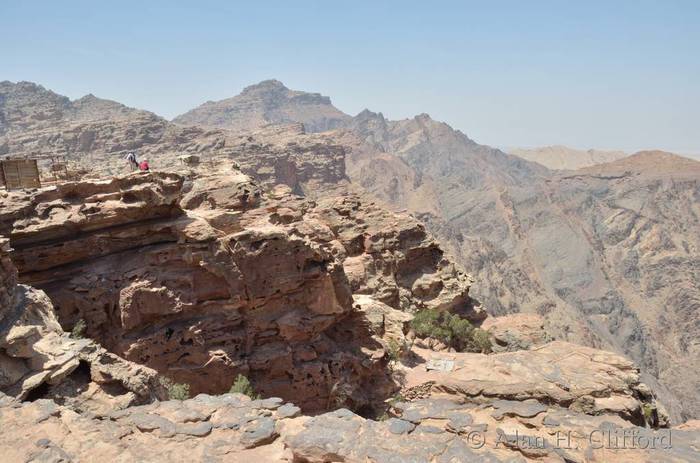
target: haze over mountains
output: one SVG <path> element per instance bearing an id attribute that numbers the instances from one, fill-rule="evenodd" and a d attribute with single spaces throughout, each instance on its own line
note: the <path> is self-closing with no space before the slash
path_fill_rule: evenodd
<path id="1" fill-rule="evenodd" d="M 333 107 L 328 97 L 288 89 L 278 81 L 266 81 L 246 88 L 240 95 L 217 102 L 208 102 L 168 122 L 152 114 L 91 97 L 72 101 L 29 83 L 0 83 L 0 155 L 63 153 L 77 159 L 89 155 L 116 165 L 123 149 L 136 149 L 159 162 L 173 162 L 182 152 L 215 153 L 236 158 L 238 134 L 274 124 L 302 123 L 307 132 L 321 132 L 316 141 L 345 150 L 345 172 L 325 173 L 318 183 L 331 183 L 347 176 L 355 184 L 396 209 L 407 209 L 425 223 L 476 280 L 472 293 L 492 314 L 531 312 L 544 315 L 554 336 L 630 355 L 662 393 L 661 398 L 675 418 L 700 417 L 700 373 L 687 367 L 700 362 L 700 218 L 700 163 L 667 153 L 649 151 L 622 158 L 622 153 L 587 152 L 583 159 L 563 148 L 520 153 L 523 158 L 474 142 L 464 134 L 425 114 L 399 121 L 388 120 L 380 113 L 365 111 L 352 118 Z M 278 146 L 286 146 L 287 131 L 279 129 Z M 257 148 L 259 157 L 277 147 L 264 144 Z M 270 169 L 284 173 L 285 166 L 277 163 Z M 248 173 L 260 177 L 269 174 L 255 170 Z M 549 169 L 578 169 L 572 172 L 557 172 Z M 303 146 L 296 156 L 304 157 Z"/>
<path id="2" fill-rule="evenodd" d="M 523 148 L 514 148 L 506 150 L 510 153 L 531 161 L 539 163 L 551 169 L 566 170 L 572 170 L 603 163 L 611 162 L 629 155 L 622 151 L 611 151 L 591 149 L 587 150 L 580 150 L 560 145 L 552 145 L 543 147 L 527 149 Z"/>

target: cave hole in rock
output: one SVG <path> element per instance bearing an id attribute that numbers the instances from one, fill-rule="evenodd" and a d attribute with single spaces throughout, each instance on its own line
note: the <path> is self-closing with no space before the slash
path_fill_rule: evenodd
<path id="1" fill-rule="evenodd" d="M 35 388 L 30 391 L 27 395 L 24 400 L 30 402 L 32 402 L 41 399 L 46 398 L 48 394 L 50 389 L 50 385 L 45 382 Z"/>
<path id="2" fill-rule="evenodd" d="M 60 405 L 64 405 L 65 403 L 87 391 L 91 382 L 91 368 L 89 363 L 80 359 L 78 366 L 65 378 L 56 385 L 49 385 L 45 383 L 48 386 L 44 394 L 44 398 L 50 398 Z"/>

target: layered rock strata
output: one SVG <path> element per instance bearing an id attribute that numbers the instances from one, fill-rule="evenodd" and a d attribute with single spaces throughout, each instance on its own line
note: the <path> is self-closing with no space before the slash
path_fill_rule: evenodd
<path id="1" fill-rule="evenodd" d="M 159 383 L 156 372 L 146 367 L 129 362 L 107 351 L 90 339 L 73 339 L 64 332 L 59 324 L 51 302 L 43 291 L 16 283 L 17 271 L 8 256 L 10 250 L 8 240 L 0 237 L 0 257 L 3 288 L 0 304 L 0 391 L 22 400 L 34 400 L 41 397 L 50 398 L 61 404 L 66 404 L 77 410 L 93 412 L 103 410 L 111 410 L 149 402 L 166 396 L 165 390 Z"/>
<path id="2" fill-rule="evenodd" d="M 237 374 L 248 375 L 262 394 L 284 397 L 311 411 L 343 404 L 358 409 L 385 398 L 395 387 L 385 372 L 385 343 L 367 329 L 365 317 L 353 308 L 353 293 L 364 294 L 396 310 L 413 311 L 428 307 L 457 311 L 477 319 L 479 315 L 468 295 L 470 279 L 442 256 L 442 252 L 417 221 L 394 216 L 352 194 L 317 203 L 296 197 L 283 185 L 264 195 L 251 179 L 229 165 L 190 173 L 189 178 L 170 173 L 135 174 L 106 181 L 68 183 L 42 191 L 9 193 L 3 199 L 0 227 L 10 238 L 21 281 L 45 290 L 55 305 L 61 324 L 68 330 L 82 320 L 87 324 L 86 335 L 126 359 L 150 367 L 174 381 L 189 384 L 192 392 L 222 393 L 228 390 Z"/>

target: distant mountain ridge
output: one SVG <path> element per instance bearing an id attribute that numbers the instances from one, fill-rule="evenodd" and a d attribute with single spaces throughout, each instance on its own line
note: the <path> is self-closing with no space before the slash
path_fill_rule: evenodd
<path id="1" fill-rule="evenodd" d="M 573 170 L 598 164 L 610 162 L 628 156 L 624 151 L 614 150 L 598 150 L 594 149 L 580 150 L 561 145 L 553 145 L 535 148 L 514 148 L 505 150 L 509 153 L 530 161 L 538 163 L 551 169 L 562 170 Z"/>
<path id="2" fill-rule="evenodd" d="M 19 82 L 1 81 L 0 86 L 0 135 L 10 132 L 19 132 L 52 127 L 59 123 L 101 120 L 120 120 L 138 117 L 159 118 L 154 114 L 148 111 L 131 108 L 112 100 L 102 99 L 90 94 L 76 100 L 71 100 L 67 97 L 55 93 L 37 84 L 30 82 Z"/>

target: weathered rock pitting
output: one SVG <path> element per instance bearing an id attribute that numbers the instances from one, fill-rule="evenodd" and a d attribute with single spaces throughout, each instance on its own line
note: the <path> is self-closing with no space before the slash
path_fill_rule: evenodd
<path id="1" fill-rule="evenodd" d="M 51 302 L 43 291 L 17 283 L 17 271 L 7 255 L 10 250 L 7 239 L 0 237 L 0 260 L 2 264 L 0 275 L 4 284 L 0 306 L 0 391 L 21 399 L 33 400 L 40 397 L 49 398 L 78 410 L 87 411 L 111 410 L 149 402 L 165 397 L 165 391 L 157 380 L 156 371 L 124 360 L 106 350 L 89 339 L 72 339 L 64 332 L 59 324 Z"/>
<path id="2" fill-rule="evenodd" d="M 397 310 L 409 311 L 431 306 L 476 315 L 468 295 L 469 278 L 442 257 L 442 251 L 417 222 L 395 218 L 387 230 L 392 215 L 350 194 L 334 203 L 316 203 L 293 196 L 288 188 L 277 188 L 266 195 L 239 170 L 220 167 L 213 173 L 196 172 L 187 178 L 171 173 L 136 174 L 98 182 L 75 182 L 32 193 L 12 193 L 2 200 L 11 206 L 0 213 L 0 230 L 10 236 L 21 281 L 45 290 L 54 303 L 62 324 L 68 329 L 83 319 L 87 324 L 87 335 L 124 358 L 150 367 L 177 382 L 188 383 L 193 392 L 225 393 L 239 372 L 249 376 L 262 394 L 292 399 L 306 410 L 345 405 L 357 408 L 385 398 L 395 387 L 385 372 L 385 349 L 381 339 L 367 330 L 365 321 L 353 308 L 353 291 L 373 296 Z M 362 268 L 361 274 L 349 270 Z"/>

